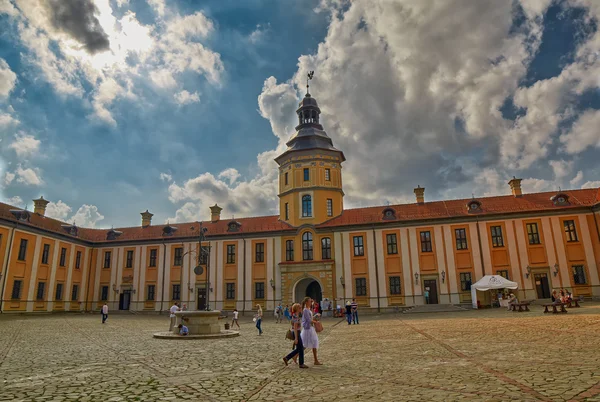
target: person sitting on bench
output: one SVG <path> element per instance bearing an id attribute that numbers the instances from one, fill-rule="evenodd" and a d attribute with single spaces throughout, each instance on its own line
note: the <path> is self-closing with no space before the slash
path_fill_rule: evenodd
<path id="1" fill-rule="evenodd" d="M 519 303 L 517 298 L 516 297 L 513 293 L 510 293 L 509 297 L 507 310 L 511 311 L 512 305 L 517 304 Z"/>

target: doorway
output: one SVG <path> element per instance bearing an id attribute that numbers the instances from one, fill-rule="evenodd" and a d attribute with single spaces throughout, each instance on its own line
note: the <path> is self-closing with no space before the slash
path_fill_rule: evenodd
<path id="1" fill-rule="evenodd" d="M 294 302 L 301 302 L 304 297 L 309 297 L 313 299 L 319 303 L 322 299 L 322 290 L 321 286 L 318 281 L 314 279 L 309 277 L 301 280 L 296 284 L 294 294 Z"/>
<path id="2" fill-rule="evenodd" d="M 549 286 L 548 275 L 545 273 L 534 273 L 534 278 L 536 289 L 538 299 L 546 299 L 551 298 L 550 288 Z"/>
<path id="3" fill-rule="evenodd" d="M 197 304 L 196 309 L 199 310 L 205 310 L 206 308 L 206 288 L 197 288 Z"/>
<path id="4" fill-rule="evenodd" d="M 119 300 L 119 310 L 128 310 L 130 309 L 131 295 L 131 291 L 132 290 L 128 289 L 123 291 L 120 295 Z"/>
<path id="5" fill-rule="evenodd" d="M 438 304 L 437 280 L 435 279 L 429 279 L 423 281 L 424 290 L 429 287 L 429 303 L 427 304 Z"/>

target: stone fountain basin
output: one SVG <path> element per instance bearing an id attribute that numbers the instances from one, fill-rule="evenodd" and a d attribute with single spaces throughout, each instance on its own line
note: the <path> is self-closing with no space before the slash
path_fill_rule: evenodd
<path id="1" fill-rule="evenodd" d="M 219 318 L 222 312 L 218 311 L 180 311 L 175 313 L 177 320 L 177 326 L 174 327 L 171 332 L 165 332 L 155 333 L 153 337 L 161 339 L 205 339 L 229 337 L 239 336 L 239 332 L 231 330 L 220 330 Z M 179 330 L 178 325 L 183 321 L 189 331 L 189 335 L 185 336 L 179 335 Z"/>

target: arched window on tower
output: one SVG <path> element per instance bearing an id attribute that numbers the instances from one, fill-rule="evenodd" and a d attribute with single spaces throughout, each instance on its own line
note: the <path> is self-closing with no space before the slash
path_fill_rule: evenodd
<path id="1" fill-rule="evenodd" d="M 313 242 L 312 233 L 310 232 L 305 232 L 302 236 L 303 261 L 304 260 L 313 260 Z"/>
<path id="2" fill-rule="evenodd" d="M 302 217 L 311 217 L 312 215 L 312 203 L 311 196 L 309 195 L 304 195 L 302 198 Z"/>
<path id="3" fill-rule="evenodd" d="M 312 111 L 312 122 L 314 123 L 318 123 L 318 115 L 316 111 Z"/>

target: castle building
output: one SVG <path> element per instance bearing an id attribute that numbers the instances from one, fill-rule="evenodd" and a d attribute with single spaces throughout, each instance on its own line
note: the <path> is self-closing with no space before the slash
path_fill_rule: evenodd
<path id="1" fill-rule="evenodd" d="M 308 295 L 318 300 L 327 298 L 341 304 L 355 297 L 362 309 L 382 310 L 424 303 L 423 290 L 429 287 L 430 303 L 454 304 L 471 302 L 470 286 L 486 274 L 499 274 L 519 284 L 518 298 L 548 299 L 553 289 L 566 288 L 578 296 L 600 296 L 600 188 L 528 194 L 522 192 L 520 179 L 509 180 L 510 194 L 504 196 L 425 202 L 424 188 L 415 188 L 416 203 L 351 209 L 345 209 L 342 175 L 345 157 L 320 125 L 320 110 L 316 101 L 308 92 L 297 109 L 299 123 L 286 151 L 275 159 L 279 166 L 279 215 L 223 220 L 219 205 L 211 207 L 211 221 L 154 225 L 150 211 L 141 212 L 141 226 L 106 230 L 79 227 L 44 216 L 48 200 L 37 198 L 33 212 L 0 203 L 0 312 L 91 311 L 107 302 L 112 310 L 164 311 L 176 300 L 192 309 L 251 310 L 258 304 L 271 311 L 277 303 L 289 304 Z"/>

